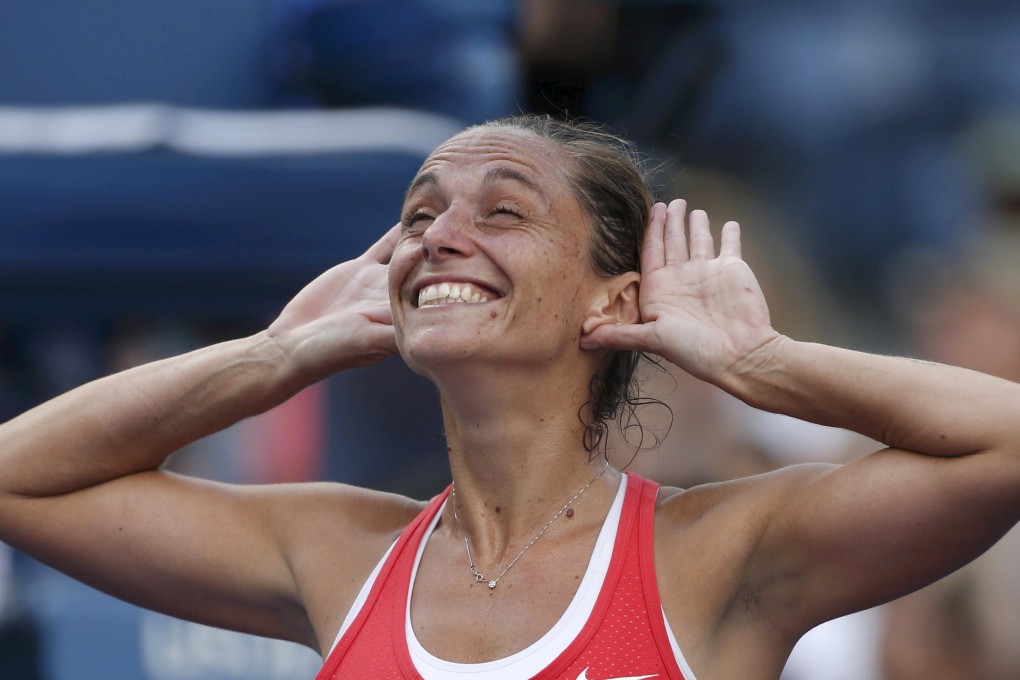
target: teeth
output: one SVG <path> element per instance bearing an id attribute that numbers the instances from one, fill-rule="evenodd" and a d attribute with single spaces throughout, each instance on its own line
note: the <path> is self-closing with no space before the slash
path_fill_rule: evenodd
<path id="1" fill-rule="evenodd" d="M 419 292 L 418 307 L 435 304 L 458 303 L 474 304 L 487 302 L 489 298 L 474 288 L 471 284 L 463 283 L 448 284 L 444 283 L 429 285 Z"/>

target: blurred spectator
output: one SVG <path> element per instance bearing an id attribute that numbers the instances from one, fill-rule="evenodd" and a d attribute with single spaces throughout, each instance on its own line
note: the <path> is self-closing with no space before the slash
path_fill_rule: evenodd
<path id="1" fill-rule="evenodd" d="M 520 0 L 521 11 L 520 48 L 528 90 L 527 108 L 531 112 L 573 116 L 586 115 L 590 111 L 585 100 L 587 89 L 597 77 L 603 75 L 617 57 L 618 9 L 615 2 L 592 2 L 585 0 Z"/>
<path id="2" fill-rule="evenodd" d="M 423 109 L 448 115 L 469 124 L 517 112 L 520 107 L 520 76 L 516 45 L 517 13 L 515 0 L 281 0 L 279 12 L 283 45 L 280 70 L 283 89 L 292 101 L 336 107 L 392 105 Z"/>
<path id="3" fill-rule="evenodd" d="M 918 247 L 955 253 L 968 238 L 967 227 L 981 206 L 979 181 L 954 139 L 976 119 L 999 107 L 1020 105 L 1020 54 L 1020 6 L 996 0 L 888 3 L 874 1 L 827 3 L 682 2 L 553 0 L 523 4 L 543 8 L 529 25 L 547 28 L 526 32 L 523 51 L 529 71 L 532 108 L 603 119 L 657 154 L 704 167 L 709 165 L 743 177 L 788 208 L 798 238 L 863 340 L 891 350 L 899 338 L 888 336 L 893 318 L 884 293 L 901 254 Z M 557 40 L 553 26 L 570 26 L 570 38 Z"/>
<path id="4" fill-rule="evenodd" d="M 590 117 L 613 124 L 626 137 L 647 148 L 654 148 L 667 136 L 674 142 L 687 137 L 687 121 L 701 104 L 721 63 L 721 36 L 718 30 L 719 3 L 697 0 L 675 2 L 647 0 L 522 0 L 522 27 L 521 50 L 526 67 L 530 110 L 558 115 Z M 683 151 L 670 143 L 671 150 Z"/>
<path id="5" fill-rule="evenodd" d="M 992 680 L 992 676 L 985 672 L 982 666 L 980 636 L 973 606 L 972 579 L 961 571 L 915 594 L 902 599 L 886 607 L 886 628 L 882 648 L 882 680 Z M 1016 676 L 993 676 L 1007 680 Z"/>
<path id="6" fill-rule="evenodd" d="M 730 3 L 719 24 L 725 39 L 726 60 L 691 131 L 687 153 L 737 168 L 784 200 L 801 204 L 803 236 L 844 306 L 880 335 L 891 319 L 882 296 L 899 254 L 917 246 L 954 253 L 963 245 L 980 203 L 970 166 L 953 141 L 959 132 L 990 109 L 1020 102 L 1020 71 L 1005 67 L 1020 60 L 1020 9 L 1009 3 L 922 2 L 886 3 L 872 1 L 824 5 L 796 2 L 766 8 L 754 3 Z"/>
<path id="7" fill-rule="evenodd" d="M 928 359 L 967 367 L 1020 382 L 1020 203 L 1015 198 L 1020 195 L 1020 118 L 1014 115 L 985 120 L 973 127 L 966 144 L 990 208 L 984 221 L 974 226 L 972 240 L 954 258 L 914 258 L 900 276 L 897 299 L 915 347 Z M 934 585 L 888 606 L 886 632 L 882 654 L 885 673 L 883 680 L 921 680 L 963 678 L 978 680 L 1015 680 L 1020 674 L 1020 530 L 1016 527 L 978 560 Z"/>

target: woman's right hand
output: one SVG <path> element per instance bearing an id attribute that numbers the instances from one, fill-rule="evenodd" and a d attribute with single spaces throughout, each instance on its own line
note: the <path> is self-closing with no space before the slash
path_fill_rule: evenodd
<path id="1" fill-rule="evenodd" d="M 331 268 L 302 289 L 288 304 L 266 332 L 283 350 L 299 371 L 315 382 L 343 369 L 370 365 L 397 351 L 389 300 L 387 279 L 388 263 L 399 235 L 400 226 L 396 225 L 359 257 Z"/>

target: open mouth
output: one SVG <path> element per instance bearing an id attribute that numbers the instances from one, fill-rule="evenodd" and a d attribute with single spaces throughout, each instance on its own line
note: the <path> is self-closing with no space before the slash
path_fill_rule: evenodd
<path id="1" fill-rule="evenodd" d="M 500 297 L 498 293 L 475 284 L 463 282 L 443 282 L 424 286 L 418 292 L 417 306 L 421 307 L 446 304 L 479 304 Z"/>

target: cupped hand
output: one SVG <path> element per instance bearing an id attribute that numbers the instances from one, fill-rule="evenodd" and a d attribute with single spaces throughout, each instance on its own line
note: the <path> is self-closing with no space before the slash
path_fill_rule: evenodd
<path id="1" fill-rule="evenodd" d="M 359 257 L 329 269 L 301 290 L 288 304 L 267 331 L 299 369 L 314 379 L 320 379 L 343 369 L 369 365 L 397 351 L 390 307 L 387 280 L 388 263 L 401 229 L 396 225 Z"/>
<path id="2" fill-rule="evenodd" d="M 662 357 L 695 376 L 717 384 L 723 382 L 728 373 L 754 363 L 756 355 L 764 351 L 780 337 L 772 327 L 764 296 L 754 274 L 742 258 L 739 224 L 728 221 L 721 230 L 720 247 L 717 255 L 707 213 L 699 210 L 686 214 L 686 202 L 678 199 L 666 206 L 660 203 L 654 206 L 641 252 L 642 269 L 639 296 L 641 322 L 636 324 L 603 324 L 581 339 L 584 349 L 605 348 L 648 352 Z"/>

